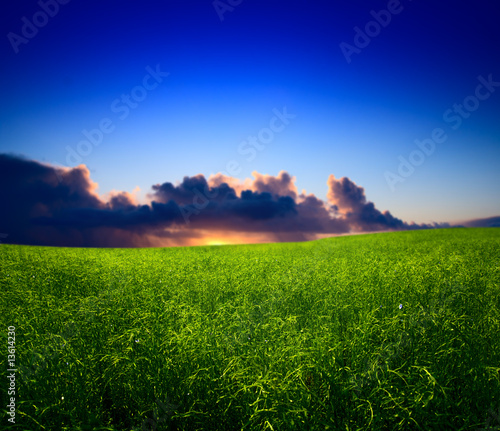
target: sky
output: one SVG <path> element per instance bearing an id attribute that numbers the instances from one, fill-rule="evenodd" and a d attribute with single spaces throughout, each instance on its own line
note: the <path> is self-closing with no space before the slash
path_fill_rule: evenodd
<path id="1" fill-rule="evenodd" d="M 0 5 L 2 102 L 0 106 L 0 197 L 3 203 L 0 225 L 3 242 L 46 245 L 101 246 L 195 245 L 212 243 L 304 240 L 337 234 L 456 225 L 497 225 L 500 214 L 500 70 L 498 13 L 493 1 L 468 2 L 400 0 L 367 2 L 343 1 L 178 0 L 129 2 L 117 1 L 42 0 L 10 2 Z"/>

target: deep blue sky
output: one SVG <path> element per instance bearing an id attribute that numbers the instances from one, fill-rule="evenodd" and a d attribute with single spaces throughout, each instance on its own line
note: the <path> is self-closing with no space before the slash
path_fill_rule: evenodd
<path id="1" fill-rule="evenodd" d="M 0 7 L 2 104 L 0 110 L 0 151 L 21 154 L 31 159 L 68 166 L 66 146 L 74 148 L 83 139 L 82 130 L 95 128 L 103 118 L 111 118 L 115 127 L 89 155 L 82 157 L 103 194 L 113 189 L 131 191 L 138 185 L 144 197 L 154 183 L 181 181 L 185 175 L 209 175 L 225 170 L 228 161 L 236 160 L 242 168 L 238 178 L 250 177 L 252 171 L 274 175 L 283 169 L 296 177 L 297 187 L 324 199 L 328 175 L 345 176 L 365 188 L 368 199 L 404 220 L 420 222 L 451 221 L 500 215 L 499 187 L 500 183 L 500 87 L 454 130 L 442 117 L 445 111 L 474 93 L 480 75 L 500 81 L 500 30 L 496 5 L 493 1 L 462 2 L 400 1 L 402 11 L 348 63 L 339 46 L 342 41 L 353 45 L 355 25 L 363 29 L 373 18 L 369 12 L 388 8 L 388 1 L 291 1 L 287 2 L 244 0 L 220 20 L 212 1 L 169 0 L 132 2 L 71 0 L 60 9 L 16 55 L 7 35 L 11 32 L 21 35 L 23 15 L 32 22 L 34 14 L 41 10 L 37 1 L 4 2 Z M 384 176 L 388 171 L 397 174 L 400 156 L 407 158 L 417 148 L 413 140 L 429 138 L 436 126 L 446 131 L 447 137 L 414 173 L 391 189 Z M 240 143 L 269 125 L 274 109 L 282 110 L 284 106 L 296 117 L 251 161 L 237 151 Z M 143 82 L 147 67 L 156 68 L 171 74 L 122 120 L 111 108 L 112 102 Z"/>

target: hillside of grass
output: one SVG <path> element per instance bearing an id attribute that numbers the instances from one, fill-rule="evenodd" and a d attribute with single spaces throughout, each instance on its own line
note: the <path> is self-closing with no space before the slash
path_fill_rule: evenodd
<path id="1" fill-rule="evenodd" d="M 10 429 L 35 430 L 369 430 L 413 429 L 432 430 L 468 430 L 500 426 L 500 228 L 429 230 L 339 237 L 310 242 L 179 248 L 121 249 L 80 249 L 0 245 L 0 263 L 2 349 L 1 368 L 7 369 L 7 327 L 16 327 L 17 402 L 16 425 Z M 9 428 L 6 413 L 8 379 L 3 382 L 0 426 Z"/>

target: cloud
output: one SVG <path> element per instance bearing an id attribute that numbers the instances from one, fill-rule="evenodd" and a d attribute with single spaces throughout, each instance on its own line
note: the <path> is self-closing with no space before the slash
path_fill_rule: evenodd
<path id="1" fill-rule="evenodd" d="M 136 195 L 140 192 L 140 188 L 136 187 L 131 193 L 124 191 L 117 191 L 113 190 L 104 196 L 103 195 L 103 199 L 109 203 L 110 208 L 115 209 L 128 207 L 132 205 L 137 205 L 137 199 Z"/>
<path id="2" fill-rule="evenodd" d="M 270 175 L 262 175 L 255 171 L 251 174 L 256 178 L 253 182 L 253 186 L 255 190 L 262 193 L 266 192 L 276 196 L 288 196 L 295 200 L 298 194 L 295 184 L 295 177 L 290 176 L 287 172 L 281 170 L 276 178 Z"/>
<path id="3" fill-rule="evenodd" d="M 266 192 L 276 196 L 288 196 L 295 200 L 297 198 L 298 192 L 295 183 L 295 177 L 290 176 L 286 171 L 280 171 L 276 177 L 269 175 L 263 175 L 253 170 L 252 175 L 254 178 L 253 180 L 248 178 L 243 181 L 220 173 L 210 176 L 208 180 L 208 184 L 213 187 L 217 187 L 226 184 L 233 189 L 239 197 L 243 191 L 250 190 L 261 193 Z"/>
<path id="4" fill-rule="evenodd" d="M 372 202 L 367 201 L 363 187 L 357 185 L 347 177 L 336 179 L 334 175 L 330 175 L 327 182 L 329 189 L 327 195 L 329 202 L 333 205 L 335 210 L 345 218 L 352 230 L 360 232 L 368 231 L 408 229 L 417 225 L 412 226 L 395 217 L 388 211 L 382 212 L 378 210 Z M 425 225 L 421 227 L 429 227 Z"/>
<path id="5" fill-rule="evenodd" d="M 212 175 L 208 180 L 202 175 L 186 177 L 179 183 L 164 182 L 152 186 L 148 204 L 140 205 L 135 198 L 136 189 L 133 193 L 114 191 L 101 197 L 84 164 L 74 168 L 59 168 L 17 156 L 2 154 L 0 158 L 0 198 L 5 208 L 0 214 L 0 231 L 9 234 L 5 242 L 21 244 L 94 247 L 118 247 L 194 245 L 220 241 L 225 242 L 302 241 L 330 235 L 357 232 L 426 228 L 435 226 L 408 224 L 391 215 L 388 211 L 382 212 L 366 199 L 364 190 L 348 178 L 336 179 L 332 174 L 328 179 L 327 202 L 312 194 L 298 193 L 294 177 L 282 170 L 276 177 L 252 172 L 253 179 L 240 180 L 220 174 Z"/>
<path id="6" fill-rule="evenodd" d="M 500 216 L 496 216 L 494 217 L 484 218 L 471 220 L 463 222 L 462 225 L 466 227 L 500 227 Z"/>

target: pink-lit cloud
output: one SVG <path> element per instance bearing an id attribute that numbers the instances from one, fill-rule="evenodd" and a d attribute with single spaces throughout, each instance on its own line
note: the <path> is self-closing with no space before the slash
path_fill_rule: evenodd
<path id="1" fill-rule="evenodd" d="M 0 155 L 0 196 L 5 208 L 0 214 L 0 230 L 9 234 L 6 242 L 40 245 L 101 247 L 171 246 L 203 244 L 313 240 L 327 235 L 435 227 L 435 226 L 409 224 L 393 216 L 387 211 L 382 212 L 366 199 L 364 189 L 348 178 L 337 179 L 332 175 L 327 179 L 327 201 L 304 191 L 299 194 L 295 183 L 296 179 L 284 170 L 274 176 L 252 172 L 253 179 L 240 180 L 220 174 L 214 175 L 207 179 L 202 175 L 187 177 L 177 184 L 166 182 L 153 185 L 148 196 L 150 201 L 142 206 L 136 199 L 137 189 L 131 193 L 116 191 L 100 196 L 87 168 L 83 165 L 71 169 L 55 167 L 12 155 Z"/>

